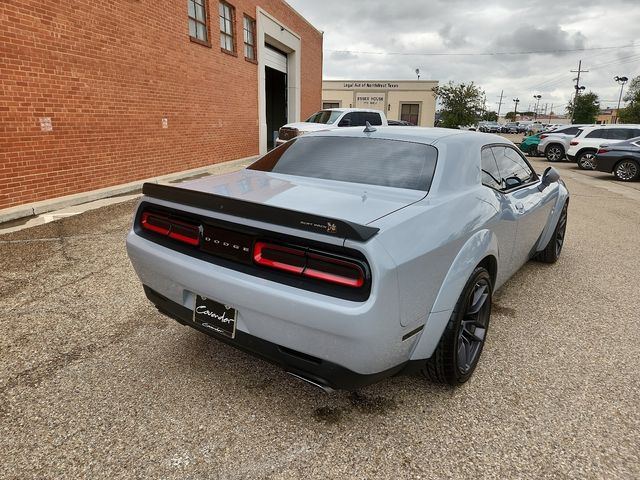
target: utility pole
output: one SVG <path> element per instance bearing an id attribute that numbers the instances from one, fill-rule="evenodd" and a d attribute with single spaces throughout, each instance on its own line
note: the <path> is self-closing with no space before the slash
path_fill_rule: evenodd
<path id="1" fill-rule="evenodd" d="M 499 102 L 498 113 L 497 111 L 498 121 L 499 119 L 501 108 L 502 103 L 503 105 L 502 99 L 503 101 L 503 93 L 504 91 L 502 89 Z"/>
<path id="2" fill-rule="evenodd" d="M 549 118 L 548 122 L 550 125 L 551 121 L 551 118 L 553 110 L 553 104 L 551 104 L 551 109 L 549 111 Z"/>
<path id="3" fill-rule="evenodd" d="M 570 71 L 570 73 L 577 73 L 576 83 L 575 87 L 576 93 L 575 93 L 573 109 L 572 116 L 572 124 L 574 123 L 575 113 L 577 100 L 579 93 L 580 89 L 584 90 L 584 86 L 580 86 L 580 77 L 581 73 L 588 73 L 589 71 L 581 69 L 581 59 L 579 62 L 579 66 L 577 71 Z"/>

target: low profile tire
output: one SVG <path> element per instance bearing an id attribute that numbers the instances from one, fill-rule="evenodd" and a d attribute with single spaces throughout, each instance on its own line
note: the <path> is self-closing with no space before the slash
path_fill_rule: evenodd
<path id="1" fill-rule="evenodd" d="M 471 376 L 476 367 L 483 348 L 490 321 L 492 292 L 492 284 L 489 272 L 484 267 L 477 267 L 467 282 L 460 296 L 434 354 L 426 362 L 421 371 L 424 376 L 433 382 L 447 384 L 455 386 L 465 383 Z"/>
<path id="2" fill-rule="evenodd" d="M 565 202 L 552 236 L 544 250 L 537 254 L 536 259 L 541 262 L 551 264 L 556 262 L 560 256 L 565 238 L 568 215 L 568 202 Z"/>
<path id="3" fill-rule="evenodd" d="M 545 156 L 549 162 L 557 162 L 563 159 L 565 155 L 564 148 L 560 145 L 552 144 L 546 147 L 545 152 Z"/>
<path id="4" fill-rule="evenodd" d="M 595 170 L 595 152 L 591 151 L 586 151 L 581 153 L 577 160 L 578 167 L 583 170 Z"/>
<path id="5" fill-rule="evenodd" d="M 633 160 L 626 159 L 619 162 L 614 169 L 613 173 L 617 179 L 627 182 L 636 180 L 636 179 L 640 178 L 640 165 Z"/>

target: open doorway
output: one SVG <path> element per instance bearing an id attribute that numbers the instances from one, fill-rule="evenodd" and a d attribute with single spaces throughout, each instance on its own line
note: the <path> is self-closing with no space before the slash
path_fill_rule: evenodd
<path id="1" fill-rule="evenodd" d="M 275 141 L 279 128 L 286 124 L 288 120 L 287 89 L 287 55 L 280 51 L 266 45 L 265 86 L 266 119 L 267 129 L 267 148 L 272 149 L 275 145 Z"/>

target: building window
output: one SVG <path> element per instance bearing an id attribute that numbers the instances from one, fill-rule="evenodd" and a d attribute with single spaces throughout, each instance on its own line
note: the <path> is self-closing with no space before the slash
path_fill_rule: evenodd
<path id="1" fill-rule="evenodd" d="M 220 29 L 220 43 L 222 49 L 231 52 L 235 52 L 234 31 L 234 8 L 222 0 L 219 5 Z"/>
<path id="2" fill-rule="evenodd" d="M 419 119 L 419 110 L 420 104 L 401 104 L 401 115 L 400 120 L 409 122 L 414 125 L 418 125 Z"/>
<path id="3" fill-rule="evenodd" d="M 323 109 L 327 109 L 340 108 L 340 104 L 336 102 L 323 102 L 322 110 Z"/>
<path id="4" fill-rule="evenodd" d="M 256 61 L 255 33 L 255 20 L 245 15 L 244 18 L 244 40 L 245 58 L 252 61 Z"/>
<path id="5" fill-rule="evenodd" d="M 189 28 L 189 33 L 192 38 L 199 40 L 203 42 L 208 42 L 206 15 L 205 0 L 188 0 L 188 6 Z"/>

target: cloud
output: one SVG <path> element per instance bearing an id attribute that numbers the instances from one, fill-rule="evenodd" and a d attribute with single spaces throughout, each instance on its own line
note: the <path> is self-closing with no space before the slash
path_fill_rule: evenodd
<path id="1" fill-rule="evenodd" d="M 538 0 L 534 2 L 521 2 L 510 0 L 432 0 L 417 2 L 413 0 L 352 0 L 324 0 L 318 3 L 307 0 L 286 0 L 318 28 L 324 31 L 324 77 L 328 79 L 415 79 L 415 69 L 420 67 L 422 80 L 474 82 L 486 91 L 489 106 L 496 109 L 500 93 L 504 91 L 504 100 L 519 97 L 526 107 L 535 93 L 543 96 L 541 104 L 565 105 L 574 91 L 572 79 L 579 60 L 589 72 L 584 74 L 584 84 L 605 100 L 618 98 L 619 88 L 612 79 L 614 75 L 640 76 L 640 42 L 636 31 L 640 22 L 640 9 L 634 7 L 638 0 L 562 0 Z M 549 50 L 577 50 L 572 52 L 520 55 L 418 55 L 422 53 L 444 53 L 451 54 L 542 51 Z M 606 50 L 579 50 L 616 45 L 626 45 L 637 40 L 638 47 Z M 395 54 L 375 55 L 356 52 L 387 52 Z"/>
<path id="2" fill-rule="evenodd" d="M 539 27 L 528 25 L 522 25 L 510 32 L 496 37 L 489 47 L 489 51 L 513 52 L 530 51 L 550 51 L 552 55 L 565 55 L 569 52 L 561 52 L 568 50 L 573 50 L 585 48 L 586 42 L 586 36 L 580 32 L 569 33 L 558 24 Z"/>
<path id="3" fill-rule="evenodd" d="M 331 60 L 338 62 L 351 61 L 358 59 L 359 57 L 358 55 L 349 51 L 333 51 L 330 56 Z"/>
<path id="4" fill-rule="evenodd" d="M 468 45 L 469 44 L 463 34 L 455 30 L 451 24 L 446 24 L 438 30 L 438 33 L 442 39 L 445 46 L 451 48 L 455 48 Z"/>

